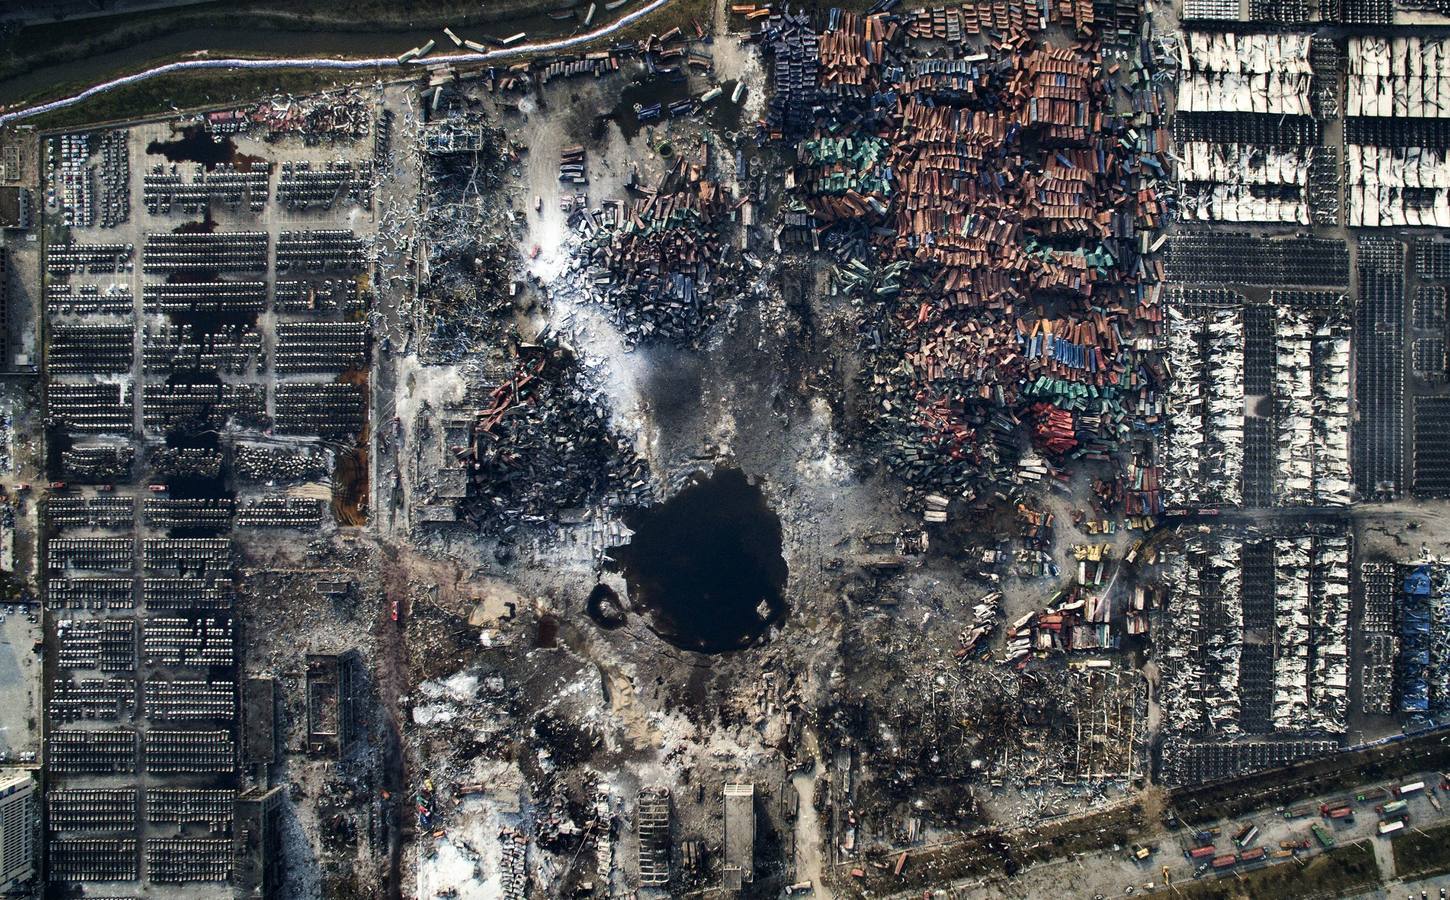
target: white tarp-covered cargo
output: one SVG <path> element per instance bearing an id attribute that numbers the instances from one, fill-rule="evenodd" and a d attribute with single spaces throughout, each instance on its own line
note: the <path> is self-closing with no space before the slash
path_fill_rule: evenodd
<path id="1" fill-rule="evenodd" d="M 1165 575 L 1171 597 L 1164 620 L 1163 652 L 1159 658 L 1162 686 L 1159 692 L 1167 729 L 1182 734 L 1212 734 L 1224 736 L 1240 735 L 1241 702 L 1239 688 L 1243 628 L 1239 542 L 1229 540 L 1192 538 L 1181 556 L 1173 554 L 1165 558 Z"/>
<path id="2" fill-rule="evenodd" d="M 1237 505 L 1242 502 L 1241 479 L 1243 464 L 1244 399 L 1243 388 L 1243 325 L 1241 309 L 1215 310 L 1204 315 L 1188 315 L 1169 309 L 1168 355 L 1173 377 L 1169 391 L 1172 425 L 1165 448 L 1164 487 L 1172 505 Z M 1212 360 L 1212 366 L 1205 366 L 1204 359 Z"/>
<path id="3" fill-rule="evenodd" d="M 1275 418 L 1277 426 L 1275 505 L 1342 506 L 1350 501 L 1348 432 L 1349 428 L 1349 338 L 1347 325 L 1337 316 L 1324 323 L 1316 323 L 1314 314 L 1281 307 L 1276 314 Z"/>
<path id="4" fill-rule="evenodd" d="M 1310 35 L 1302 33 L 1274 34 L 1251 34 L 1186 32 L 1180 52 L 1182 66 L 1177 105 L 1179 112 L 1203 112 L 1218 111 L 1305 115 L 1312 114 L 1310 95 L 1312 75 L 1308 56 Z"/>
<path id="5" fill-rule="evenodd" d="M 1412 226 L 1450 227 L 1450 168 L 1445 150 L 1416 147 L 1385 147 L 1372 145 L 1346 144 L 1346 188 L 1348 224 L 1353 227 L 1389 227 Z"/>
<path id="6" fill-rule="evenodd" d="M 1450 118 L 1450 40 L 1416 36 L 1393 37 L 1355 36 L 1348 39 L 1346 93 L 1346 113 L 1350 116 L 1436 118 Z"/>
<path id="7" fill-rule="evenodd" d="M 1279 222 L 1308 225 L 1310 221 L 1307 193 L 1310 165 L 1309 153 L 1296 149 L 1279 149 L 1249 144 L 1188 141 L 1179 145 L 1181 160 L 1178 168 L 1184 217 L 1206 221 Z M 1273 192 L 1255 191 L 1255 187 L 1275 187 Z"/>

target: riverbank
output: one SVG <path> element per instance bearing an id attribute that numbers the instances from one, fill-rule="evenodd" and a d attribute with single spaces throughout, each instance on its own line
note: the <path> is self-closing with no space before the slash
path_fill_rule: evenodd
<path id="1" fill-rule="evenodd" d="M 0 37 L 0 105 L 31 105 L 75 93 L 87 86 L 203 52 L 215 57 L 283 57 L 354 58 L 393 56 L 433 38 L 451 50 L 440 29 L 450 25 L 463 37 L 478 40 L 524 32 L 535 42 L 582 34 L 589 0 L 495 0 L 486 5 L 448 0 L 421 8 L 372 0 L 344 3 L 329 0 L 304 7 L 270 0 L 240 0 L 58 23 L 32 24 L 4 29 Z M 637 0 L 609 13 L 599 1 L 591 29 L 617 21 L 645 3 Z M 551 19 L 550 13 L 571 12 L 569 19 Z"/>
<path id="2" fill-rule="evenodd" d="M 173 62 L 105 81 L 62 99 L 11 109 L 0 116 L 0 126 L 23 121 L 39 129 L 61 128 L 83 123 L 116 121 L 166 110 L 223 106 L 236 101 L 284 92 L 303 92 L 378 80 L 406 78 L 422 71 L 418 65 L 401 65 L 390 56 L 359 59 L 308 58 L 304 57 L 195 59 Z M 551 53 L 582 51 L 606 42 L 632 39 L 649 31 L 684 25 L 698 18 L 707 24 L 711 14 L 711 0 L 651 0 L 588 32 L 477 53 L 445 53 L 428 57 L 428 62 L 446 63 L 463 69 L 505 62 L 512 63 Z M 302 83 L 294 87 L 282 74 L 303 75 Z"/>

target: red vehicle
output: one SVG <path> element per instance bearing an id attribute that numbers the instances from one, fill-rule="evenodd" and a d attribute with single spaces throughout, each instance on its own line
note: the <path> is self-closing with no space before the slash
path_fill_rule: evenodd
<path id="1" fill-rule="evenodd" d="M 167 486 L 163 484 L 151 484 L 147 486 L 149 491 L 158 493 L 167 491 Z"/>
<path id="2" fill-rule="evenodd" d="M 1199 860 L 1213 857 L 1217 850 L 1211 845 L 1199 847 L 1186 852 L 1186 857 L 1190 859 Z"/>
<path id="3" fill-rule="evenodd" d="M 1261 847 L 1256 847 L 1241 854 L 1239 858 L 1241 862 L 1251 862 L 1260 860 L 1265 857 L 1267 852 L 1265 848 Z"/>
<path id="4" fill-rule="evenodd" d="M 1331 807 L 1327 803 L 1320 808 L 1323 816 L 1332 820 L 1341 820 L 1353 818 L 1353 810 L 1350 806 L 1346 805 Z"/>
<path id="5" fill-rule="evenodd" d="M 1217 869 L 1222 869 L 1231 867 L 1237 863 L 1238 857 L 1234 854 L 1226 854 L 1214 858 L 1211 863 L 1212 868 Z"/>
<path id="6" fill-rule="evenodd" d="M 67 489 L 67 483 L 63 481 L 49 482 L 49 490 L 58 491 L 63 491 Z"/>

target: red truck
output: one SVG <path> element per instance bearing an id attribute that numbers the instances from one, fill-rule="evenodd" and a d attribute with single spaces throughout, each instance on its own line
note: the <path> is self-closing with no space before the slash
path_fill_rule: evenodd
<path id="1" fill-rule="evenodd" d="M 1353 818 L 1353 808 L 1347 805 L 1333 806 L 1326 804 L 1321 806 L 1320 811 L 1323 816 L 1332 820 L 1341 820 Z"/>
<path id="2" fill-rule="evenodd" d="M 1267 852 L 1264 847 L 1256 847 L 1242 853 L 1239 858 L 1240 862 L 1251 862 L 1261 860 L 1266 856 Z"/>
<path id="3" fill-rule="evenodd" d="M 1211 858 L 1216 854 L 1216 849 L 1211 845 L 1207 845 L 1187 851 L 1185 855 L 1188 859 L 1201 860 Z"/>
<path id="4" fill-rule="evenodd" d="M 1239 858 L 1234 854 L 1226 854 L 1214 858 L 1211 863 L 1212 868 L 1217 869 L 1224 869 L 1235 865 Z"/>

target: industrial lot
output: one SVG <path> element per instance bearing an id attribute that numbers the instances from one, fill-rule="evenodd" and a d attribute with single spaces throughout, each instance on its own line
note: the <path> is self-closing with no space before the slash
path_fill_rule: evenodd
<path id="1" fill-rule="evenodd" d="M 604 35 L 561 50 L 505 28 L 452 27 L 331 89 L 53 124 L 19 117 L 0 131 L 0 893 L 50 897 L 506 898 L 561 897 L 1416 897 L 1450 888 L 1450 142 L 1450 8 L 1441 0 L 1012 0 L 925 7 L 898 0 L 843 7 L 668 0 L 620 26 L 623 2 L 544 9 L 556 30 Z"/>

